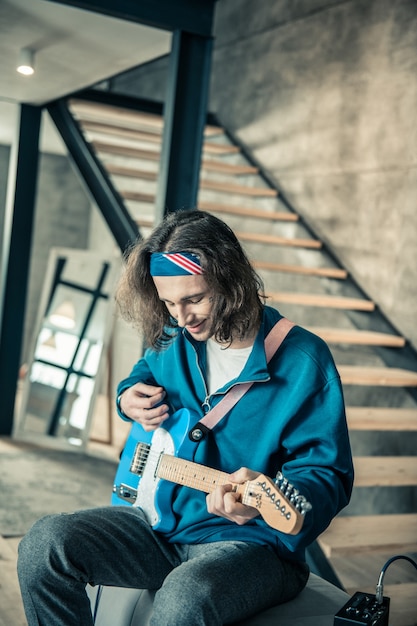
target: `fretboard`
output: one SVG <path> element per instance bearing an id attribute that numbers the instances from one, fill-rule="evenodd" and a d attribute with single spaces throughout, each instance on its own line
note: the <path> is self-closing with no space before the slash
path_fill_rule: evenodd
<path id="1" fill-rule="evenodd" d="M 158 465 L 157 473 L 158 477 L 178 484 L 187 486 L 210 494 L 217 486 L 231 483 L 229 474 L 199 464 L 166 454 L 163 454 Z"/>

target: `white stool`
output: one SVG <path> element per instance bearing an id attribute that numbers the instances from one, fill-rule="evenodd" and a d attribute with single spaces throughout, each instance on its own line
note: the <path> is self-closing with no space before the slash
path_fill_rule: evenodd
<path id="1" fill-rule="evenodd" d="M 262 612 L 256 616 L 238 623 L 242 626 L 333 626 L 334 616 L 349 598 L 348 594 L 316 575 L 311 573 L 306 587 L 295 599 Z M 126 589 L 111 587 L 104 587 L 99 600 L 96 615 L 96 626 L 148 626 L 152 610 L 154 593 L 147 590 Z M 98 588 L 88 587 L 87 590 L 94 614 Z"/>

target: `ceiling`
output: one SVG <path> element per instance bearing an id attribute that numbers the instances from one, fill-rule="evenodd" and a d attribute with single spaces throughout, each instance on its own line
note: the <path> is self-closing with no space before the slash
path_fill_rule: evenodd
<path id="1" fill-rule="evenodd" d="M 44 0 L 0 0 L 0 144 L 10 144 L 14 138 L 18 109 L 17 102 L 39 105 L 98 83 L 138 65 L 168 53 L 171 46 L 171 32 L 165 31 Z M 35 54 L 35 74 L 26 78 L 16 72 L 20 48 L 31 48 Z M 44 118 L 41 145 L 43 150 L 55 152 L 64 149 L 49 120 Z"/>

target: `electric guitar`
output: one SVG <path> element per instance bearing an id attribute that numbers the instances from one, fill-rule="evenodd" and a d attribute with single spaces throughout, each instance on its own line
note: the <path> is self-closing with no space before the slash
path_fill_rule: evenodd
<path id="1" fill-rule="evenodd" d="M 140 507 L 155 530 L 166 532 L 172 531 L 176 522 L 171 510 L 172 495 L 176 485 L 181 485 L 193 488 L 210 494 L 218 485 L 231 484 L 229 474 L 192 462 L 196 444 L 188 438 L 188 432 L 198 420 L 198 416 L 187 409 L 181 409 L 167 419 L 162 426 L 151 432 L 146 432 L 137 422 L 133 424 L 117 470 L 111 503 L 115 505 L 128 505 Z M 302 528 L 305 513 L 311 509 L 311 505 L 279 472 L 275 481 L 261 474 L 256 479 L 240 484 L 233 484 L 234 491 L 239 494 L 241 503 L 256 508 L 266 523 L 275 529 L 288 534 L 297 534 Z"/>

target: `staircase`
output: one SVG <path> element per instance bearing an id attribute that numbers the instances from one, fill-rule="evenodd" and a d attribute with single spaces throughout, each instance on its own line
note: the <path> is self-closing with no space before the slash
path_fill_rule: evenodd
<path id="1" fill-rule="evenodd" d="M 269 301 L 287 317 L 322 337 L 330 346 L 340 373 L 344 389 L 356 474 L 352 502 L 332 523 L 319 539 L 318 544 L 341 582 L 350 593 L 359 589 L 374 592 L 380 569 L 392 555 L 406 554 L 417 560 L 417 461 L 415 452 L 417 437 L 417 358 L 406 342 L 382 317 L 374 302 L 367 298 L 319 240 L 314 236 L 280 193 L 267 181 L 259 168 L 246 158 L 221 127 L 206 126 L 198 208 L 220 215 L 235 231 L 264 281 Z M 69 102 L 70 109 L 144 235 L 152 228 L 163 120 L 158 116 L 74 99 Z M 402 560 L 401 572 L 392 565 L 385 576 L 385 595 L 391 596 L 391 616 L 394 626 L 410 626 L 417 624 L 417 576 L 410 565 L 407 571 Z"/>

